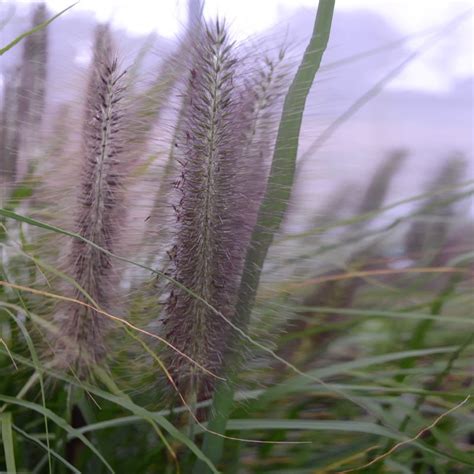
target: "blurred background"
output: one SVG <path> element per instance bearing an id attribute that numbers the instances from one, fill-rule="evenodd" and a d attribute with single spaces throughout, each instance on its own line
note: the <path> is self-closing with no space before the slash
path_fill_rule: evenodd
<path id="1" fill-rule="evenodd" d="M 467 163 L 463 175 L 466 180 L 473 177 L 473 103 L 474 85 L 473 22 L 470 1 L 433 2 L 428 0 L 413 1 L 339 0 L 328 50 L 307 107 L 300 149 L 300 178 L 295 199 L 306 209 L 319 203 L 341 182 L 348 183 L 355 194 L 389 151 L 395 148 L 407 150 L 408 155 L 393 181 L 386 199 L 390 201 L 408 196 L 421 186 L 425 186 L 438 167 L 451 155 L 458 154 Z M 52 118 L 64 101 L 77 98 L 71 90 L 90 60 L 93 29 L 96 21 L 111 21 L 117 30 L 125 65 L 131 63 L 147 40 L 151 46 L 142 67 L 148 73 L 173 48 L 186 23 L 187 1 L 164 0 L 154 3 L 137 0 L 131 9 L 130 2 L 109 0 L 97 2 L 83 0 L 49 28 L 48 79 L 46 85 L 46 117 Z M 314 4 L 311 0 L 274 0 L 250 1 L 212 0 L 205 3 L 205 16 L 209 18 L 219 15 L 228 19 L 233 36 L 239 39 L 269 37 L 277 44 L 286 43 L 295 62 L 300 57 L 312 28 Z M 0 33 L 2 44 L 13 38 L 28 25 L 32 1 L 2 2 L 0 13 L 4 25 Z M 19 63 L 22 49 L 16 48 L 1 58 L 0 85 L 6 87 L 8 77 Z M 68 1 L 51 0 L 46 3 L 52 15 L 68 6 Z M 360 99 L 362 103 L 333 130 L 331 126 Z"/>

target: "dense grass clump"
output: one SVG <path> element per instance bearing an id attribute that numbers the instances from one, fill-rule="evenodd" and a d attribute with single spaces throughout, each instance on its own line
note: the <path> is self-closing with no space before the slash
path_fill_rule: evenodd
<path id="1" fill-rule="evenodd" d="M 310 90 L 322 91 L 316 77 L 330 37 L 335 1 L 320 0 L 309 45 L 301 56 L 262 38 L 254 44 L 234 41 L 227 22 L 205 20 L 201 2 L 190 0 L 186 31 L 170 51 L 149 50 L 150 38 L 136 56 L 125 54 L 111 26 L 96 25 L 90 61 L 68 86 L 70 95 L 51 108 L 56 91 L 48 89 L 49 15 L 43 3 L 33 7 L 30 30 L 0 50 L 5 55 L 18 48 L 18 67 L 9 71 L 2 102 L 0 140 L 0 418 L 1 430 L 0 469 L 7 472 L 162 473 L 291 473 L 396 472 L 467 474 L 474 468 L 472 402 L 472 216 L 467 208 L 473 193 L 466 156 L 451 152 L 415 195 L 395 198 L 399 177 L 413 161 L 413 151 L 404 147 L 387 150 L 369 178 L 355 186 L 346 175 L 331 186 L 331 197 L 322 203 L 301 203 L 294 189 L 308 185 L 298 170 L 297 156 L 310 157 L 313 144 L 302 154 L 307 137 L 301 133 Z M 360 100 L 316 138 L 316 149 L 362 104 Z M 348 60 L 357 61 L 380 52 L 371 50 Z"/>

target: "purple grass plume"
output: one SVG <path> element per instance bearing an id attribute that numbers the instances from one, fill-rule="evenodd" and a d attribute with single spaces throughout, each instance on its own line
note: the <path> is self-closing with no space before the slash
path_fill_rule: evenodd
<path id="1" fill-rule="evenodd" d="M 218 23 L 205 28 L 194 52 L 180 132 L 175 144 L 175 155 L 182 171 L 176 184 L 179 198 L 175 207 L 177 229 L 174 246 L 170 252 L 171 276 L 181 284 L 224 314 L 227 318 L 231 318 L 243 257 L 243 253 L 236 230 L 236 217 L 239 211 L 238 166 L 239 155 L 238 130 L 243 127 L 239 120 L 239 98 L 233 83 L 236 77 L 237 61 L 223 25 Z M 217 373 L 220 369 L 228 328 L 222 318 L 200 301 L 183 289 L 171 284 L 165 306 L 165 333 L 169 342 L 211 371 Z M 195 393 L 206 394 L 211 390 L 212 380 L 189 361 L 171 351 L 168 358 L 170 372 L 185 396 Z"/>
<path id="2" fill-rule="evenodd" d="M 176 221 L 174 242 L 169 254 L 168 274 L 188 291 L 172 282 L 168 285 L 162 318 L 164 336 L 171 344 L 216 375 L 221 374 L 229 340 L 235 333 L 225 320 L 201 300 L 204 300 L 228 319 L 232 320 L 246 252 L 266 179 L 265 164 L 270 158 L 272 139 L 270 129 L 266 135 L 264 124 L 270 120 L 269 106 L 271 83 L 258 88 L 255 83 L 268 81 L 268 73 L 256 74 L 248 83 L 248 71 L 243 66 L 233 43 L 229 40 L 225 26 L 218 22 L 204 26 L 195 47 L 189 73 L 189 82 L 185 84 L 184 101 L 174 148 L 174 155 L 179 168 L 175 183 L 176 199 L 173 205 Z M 202 399 L 212 393 L 215 379 L 175 352 L 167 349 L 165 360 L 178 388 L 185 397 Z"/>
<path id="3" fill-rule="evenodd" d="M 22 45 L 22 56 L 20 65 L 9 71 L 5 74 L 3 90 L 3 106 L 0 121 L 0 183 L 13 184 L 18 178 L 18 164 L 20 157 L 26 155 L 27 157 L 33 153 L 38 144 L 45 105 L 48 50 L 48 28 L 44 28 L 26 37 Z M 31 28 L 36 27 L 47 20 L 47 11 L 45 3 L 39 3 L 32 9 Z"/>
<path id="4" fill-rule="evenodd" d="M 123 79 L 124 73 L 120 72 L 113 50 L 111 35 L 108 26 L 99 26 L 96 32 L 92 69 L 88 85 L 82 143 L 82 174 L 80 178 L 80 192 L 76 210 L 75 233 L 112 253 L 116 247 L 124 217 L 123 200 L 123 185 L 126 169 L 123 132 L 123 113 L 121 102 L 124 94 Z M 73 370 L 81 377 L 89 376 L 93 366 L 104 361 L 107 351 L 105 339 L 109 324 L 107 317 L 90 308 L 74 303 L 62 303 L 55 316 L 57 332 L 54 348 L 56 361 L 59 366 Z M 73 288 L 71 297 L 94 306 L 89 297 L 103 310 L 109 311 L 115 298 L 118 283 L 112 257 L 81 240 L 74 238 L 68 257 L 68 273 L 82 289 Z"/>
<path id="5" fill-rule="evenodd" d="M 243 205 L 252 230 L 257 220 L 258 210 L 265 192 L 265 184 L 267 180 L 273 154 L 274 144 L 284 95 L 288 85 L 288 69 L 285 63 L 285 49 L 280 49 L 277 59 L 267 55 L 257 60 L 241 88 L 241 120 L 244 125 L 242 138 L 241 167 L 244 174 L 244 200 Z"/>

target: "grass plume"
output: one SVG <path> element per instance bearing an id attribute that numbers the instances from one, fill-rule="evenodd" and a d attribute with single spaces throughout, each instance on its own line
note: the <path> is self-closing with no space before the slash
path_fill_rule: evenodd
<path id="1" fill-rule="evenodd" d="M 99 26 L 96 33 L 92 69 L 88 87 L 86 109 L 84 120 L 82 149 L 83 159 L 80 196 L 77 206 L 77 219 L 75 225 L 75 232 L 107 250 L 113 252 L 118 240 L 123 219 L 123 210 L 121 204 L 124 173 L 124 145 L 122 124 L 123 116 L 121 106 L 124 90 L 122 85 L 123 75 L 119 70 L 117 60 L 114 56 L 111 35 L 107 26 Z M 55 346 L 55 356 L 61 366 L 74 368 L 81 375 L 85 375 L 91 365 L 99 363 L 106 357 L 105 337 L 107 329 L 106 319 L 90 308 L 67 304 L 58 309 L 55 317 L 59 333 Z M 103 309 L 109 310 L 117 283 L 111 257 L 82 241 L 74 240 L 68 258 L 71 275 L 86 293 Z M 85 297 L 77 288 L 72 297 L 84 302 Z"/>
<path id="2" fill-rule="evenodd" d="M 0 150 L 0 180 L 8 184 L 14 183 L 17 179 L 20 155 L 29 154 L 37 142 L 41 125 L 45 103 L 45 91 L 47 64 L 48 29 L 41 29 L 26 37 L 23 46 L 21 65 L 9 72 L 4 88 L 4 96 L 1 125 Z M 32 11 L 31 23 L 33 28 L 43 23 L 46 19 L 47 12 L 45 3 L 39 3 Z"/>
<path id="3" fill-rule="evenodd" d="M 174 244 L 169 254 L 171 262 L 170 271 L 173 278 L 198 295 L 220 311 L 228 318 L 232 318 L 245 252 L 245 236 L 250 234 L 249 228 L 252 224 L 241 205 L 245 196 L 245 162 L 240 140 L 245 134 L 247 124 L 243 110 L 240 92 L 236 86 L 239 82 L 237 57 L 224 25 L 218 22 L 203 29 L 202 36 L 195 49 L 182 116 L 182 122 L 175 145 L 175 157 L 181 168 L 176 184 L 178 197 L 174 205 L 177 229 Z M 214 373 L 219 373 L 229 329 L 218 315 L 187 293 L 170 285 L 165 305 L 165 331 L 168 341 Z M 212 389 L 212 381 L 197 372 L 195 366 L 190 366 L 188 361 L 171 354 L 168 363 L 179 387 L 186 393 L 208 394 Z"/>

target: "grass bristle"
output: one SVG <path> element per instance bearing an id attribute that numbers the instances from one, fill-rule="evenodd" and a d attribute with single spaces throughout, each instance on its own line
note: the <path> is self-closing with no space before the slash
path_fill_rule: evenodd
<path id="1" fill-rule="evenodd" d="M 117 60 L 114 54 L 110 32 L 106 25 L 97 28 L 91 75 L 88 88 L 83 130 L 81 189 L 76 211 L 75 233 L 112 253 L 119 239 L 123 214 L 121 200 L 123 196 L 124 162 L 127 158 L 122 133 L 123 112 L 121 107 L 124 91 L 122 84 L 124 74 L 119 70 Z M 103 362 L 107 352 L 105 340 L 108 325 L 106 318 L 90 308 L 72 303 L 60 305 L 55 317 L 59 335 L 54 345 L 55 358 L 58 364 L 64 367 L 70 367 L 82 376 L 93 366 Z M 71 296 L 79 301 L 96 304 L 102 310 L 110 310 L 118 282 L 114 273 L 114 262 L 110 256 L 81 240 L 75 239 L 72 243 L 68 260 L 71 276 L 82 289 L 74 289 Z"/>

